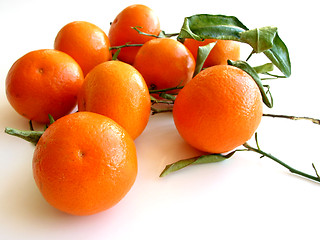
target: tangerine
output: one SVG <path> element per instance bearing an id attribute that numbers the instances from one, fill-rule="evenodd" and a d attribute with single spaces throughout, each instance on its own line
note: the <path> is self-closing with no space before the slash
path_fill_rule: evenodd
<path id="1" fill-rule="evenodd" d="M 153 36 L 148 36 L 140 34 L 135 30 L 131 28 L 135 27 L 139 27 L 140 31 L 152 35 L 158 36 L 160 32 L 160 24 L 159 19 L 155 12 L 150 8 L 144 5 L 138 4 L 134 4 L 123 9 L 116 17 L 112 23 L 109 30 L 108 36 L 112 47 L 124 45 L 129 43 L 132 44 L 143 44 L 148 41 L 154 38 Z M 118 59 L 127 63 L 133 64 L 136 55 L 140 47 L 126 47 L 121 49 Z"/>
<path id="2" fill-rule="evenodd" d="M 223 153 L 231 150 L 243 144 L 250 139 L 259 125 L 261 120 L 263 107 L 261 94 L 257 85 L 250 75 L 238 68 L 227 65 L 217 65 L 206 69 L 202 71 L 191 80 L 179 93 L 174 104 L 173 111 L 173 116 L 175 125 L 182 138 L 192 146 L 201 151 L 213 153 Z"/>
<path id="3" fill-rule="evenodd" d="M 240 59 L 240 43 L 230 40 L 205 39 L 204 41 L 198 41 L 194 39 L 185 39 L 184 44 L 190 51 L 193 55 L 196 60 L 197 58 L 198 50 L 199 46 L 203 46 L 213 42 L 217 42 L 216 43 L 212 49 L 205 62 L 204 63 L 203 67 L 205 68 L 216 65 L 227 65 L 227 60 L 231 60 L 235 61 Z"/>
<path id="4" fill-rule="evenodd" d="M 81 69 L 77 62 L 72 57 L 61 51 L 50 49 L 34 50 L 26 54 L 19 59 L 13 64 L 8 73 L 6 79 L 6 93 L 8 101 L 19 114 L 31 120 L 42 123 L 49 123 L 48 113 L 52 115 L 55 120 L 71 112 L 76 105 L 78 92 L 83 82 L 83 74 Z"/>
<path id="5" fill-rule="evenodd" d="M 68 54 L 76 60 L 82 69 L 84 76 L 95 66 L 101 63 L 106 61 L 111 60 L 110 44 L 109 39 L 103 30 L 97 26 L 91 23 L 83 21 L 74 21 L 64 26 L 58 33 L 55 39 L 54 44 L 54 48 L 58 50 L 62 51 Z"/>
<path id="6" fill-rule="evenodd" d="M 195 69 L 195 62 L 194 58 L 188 49 L 183 44 L 176 40 L 168 38 L 158 38 L 149 41 L 143 45 L 138 52 L 133 65 L 143 76 L 149 88 L 154 89 L 165 89 L 180 86 L 184 86 L 187 82 L 191 80 Z"/>
<path id="7" fill-rule="evenodd" d="M 149 92 L 146 84 L 140 73 L 132 66 L 126 63 L 119 61 L 108 61 L 97 66 L 86 76 L 78 97 L 78 107 L 79 111 L 88 111 L 101 114 L 111 118 L 127 130 L 132 137 L 134 139 L 142 133 L 148 122 L 151 109 L 151 102 Z"/>
<path id="8" fill-rule="evenodd" d="M 127 193 L 131 188 L 135 181 L 137 173 L 137 159 L 135 145 L 132 139 L 127 132 L 114 121 L 104 116 L 95 113 L 85 112 L 78 112 L 66 116 L 59 119 L 48 127 L 39 140 L 34 151 L 33 162 L 33 173 L 36 184 L 43 196 L 50 205 L 64 212 L 74 215 L 88 215 L 97 213 L 110 208 L 119 202 Z"/>

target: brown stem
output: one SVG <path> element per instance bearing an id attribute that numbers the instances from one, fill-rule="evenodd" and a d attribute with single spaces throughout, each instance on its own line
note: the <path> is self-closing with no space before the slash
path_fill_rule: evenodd
<path id="1" fill-rule="evenodd" d="M 307 117 L 301 117 L 285 115 L 271 114 L 263 114 L 263 116 L 277 118 L 283 118 L 293 120 L 308 120 L 314 123 L 315 124 L 316 124 L 320 125 L 320 119 L 318 119 Z"/>

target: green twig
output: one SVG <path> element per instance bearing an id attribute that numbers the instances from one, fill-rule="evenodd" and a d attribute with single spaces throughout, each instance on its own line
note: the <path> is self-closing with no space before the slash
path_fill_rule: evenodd
<path id="1" fill-rule="evenodd" d="M 178 87 L 174 87 L 163 89 L 149 89 L 149 93 L 151 94 L 158 93 L 166 92 L 174 90 L 179 90 L 183 88 L 183 86 L 176 86 Z"/>
<path id="2" fill-rule="evenodd" d="M 110 52 L 111 50 L 115 50 L 117 51 L 113 54 L 112 59 L 113 60 L 117 60 L 118 56 L 119 55 L 122 48 L 129 47 L 140 47 L 144 44 L 134 44 L 126 43 L 126 44 L 118 46 L 114 46 L 109 48 Z"/>
<path id="3" fill-rule="evenodd" d="M 313 167 L 316 172 L 316 176 L 311 175 L 296 169 L 292 167 L 280 160 L 274 156 L 261 150 L 260 147 L 255 148 L 251 146 L 247 143 L 244 143 L 243 145 L 248 151 L 252 151 L 260 154 L 272 160 L 281 165 L 290 171 L 291 173 L 296 174 L 301 176 L 315 181 L 320 182 L 320 178 L 318 174 L 317 175 L 317 171 L 315 168 L 313 164 Z M 255 139 L 257 139 L 257 135 L 256 134 Z"/>
<path id="4" fill-rule="evenodd" d="M 165 33 L 165 31 L 160 31 L 159 35 L 155 35 L 146 33 L 139 30 L 138 28 L 142 29 L 142 27 L 140 26 L 134 26 L 136 27 L 132 27 L 132 29 L 136 30 L 139 34 L 152 37 L 159 38 L 170 38 L 176 36 L 180 35 L 178 34 L 180 33 Z"/>
<path id="5" fill-rule="evenodd" d="M 152 37 L 159 38 L 159 36 L 157 35 L 150 34 L 140 31 L 138 28 L 142 29 L 144 27 L 138 26 L 134 26 L 136 27 L 130 27 L 135 30 L 139 33 L 139 34 Z"/>
<path id="6" fill-rule="evenodd" d="M 118 46 L 113 46 L 109 48 L 109 50 L 122 49 L 120 48 L 129 47 L 140 47 L 144 44 L 134 44 L 126 43 L 126 44 Z"/>

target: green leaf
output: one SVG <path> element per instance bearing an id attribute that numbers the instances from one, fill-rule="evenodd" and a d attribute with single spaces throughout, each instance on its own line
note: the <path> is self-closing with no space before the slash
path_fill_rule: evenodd
<path id="1" fill-rule="evenodd" d="M 271 63 L 268 63 L 258 66 L 253 67 L 255 71 L 259 74 L 262 74 L 270 72 L 274 70 L 274 65 Z"/>
<path id="2" fill-rule="evenodd" d="M 160 175 L 160 177 L 163 177 L 171 173 L 179 170 L 193 164 L 200 164 L 209 163 L 220 162 L 227 159 L 231 158 L 236 151 L 237 150 L 235 150 L 226 155 L 216 154 L 214 154 L 204 155 L 192 158 L 180 160 L 174 163 L 167 165 Z"/>
<path id="3" fill-rule="evenodd" d="M 200 46 L 198 49 L 198 52 L 196 61 L 196 65 L 194 73 L 193 77 L 194 76 L 196 76 L 201 70 L 205 61 L 210 53 L 213 47 L 215 46 L 216 42 L 212 42 L 204 46 Z"/>
<path id="4" fill-rule="evenodd" d="M 277 28 L 275 27 L 261 27 L 263 28 L 258 28 L 250 30 L 245 31 L 240 34 L 240 40 L 241 42 L 249 44 L 253 49 L 255 53 L 260 53 L 272 48 L 273 46 L 273 42 L 277 32 Z"/>
<path id="5" fill-rule="evenodd" d="M 228 60 L 228 64 L 239 68 L 246 72 L 254 79 L 260 90 L 262 97 L 264 103 L 270 108 L 274 107 L 273 106 L 273 101 L 272 96 L 270 100 L 269 99 L 263 85 L 261 80 L 259 76 L 253 67 L 250 66 L 247 62 L 239 60 L 240 61 L 234 61 Z"/>
<path id="6" fill-rule="evenodd" d="M 185 18 L 183 25 L 180 32 L 178 36 L 179 41 L 183 42 L 185 38 L 192 38 L 197 40 L 201 40 L 209 38 L 218 39 L 235 40 L 240 41 L 240 33 L 249 29 L 239 21 L 236 17 L 232 16 L 218 15 L 203 14 L 199 14 Z"/>
<path id="7" fill-rule="evenodd" d="M 277 33 L 276 35 L 273 42 L 273 47 L 270 49 L 265 51 L 264 53 L 279 70 L 288 78 L 291 74 L 291 64 L 288 50 L 286 46 Z"/>
<path id="8" fill-rule="evenodd" d="M 273 27 L 265 27 L 249 30 L 240 20 L 233 16 L 201 14 L 195 15 L 185 18 L 183 25 L 178 36 L 178 40 L 182 42 L 187 38 L 192 38 L 198 40 L 208 39 L 229 40 L 233 40 L 248 44 L 253 48 L 253 52 L 258 53 L 263 52 L 280 71 L 288 78 L 291 74 L 291 64 L 288 49 L 277 33 L 277 28 Z"/>
<path id="9" fill-rule="evenodd" d="M 7 134 L 21 138 L 29 142 L 30 142 L 35 145 L 37 144 L 40 138 L 44 132 L 45 131 L 27 131 L 15 129 L 7 127 L 6 129 L 5 127 L 5 133 L 7 133 Z"/>

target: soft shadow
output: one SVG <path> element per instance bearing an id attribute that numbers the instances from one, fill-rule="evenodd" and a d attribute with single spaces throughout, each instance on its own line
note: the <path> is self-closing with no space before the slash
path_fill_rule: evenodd
<path id="1" fill-rule="evenodd" d="M 137 148 L 139 168 L 139 177 L 149 179 L 158 179 L 160 174 L 165 167 L 167 165 L 181 159 L 188 158 L 201 155 L 202 153 L 189 145 L 182 139 L 174 125 L 171 113 L 162 113 L 150 117 L 150 119 L 147 127 L 142 135 L 137 138 L 135 142 Z"/>
<path id="2" fill-rule="evenodd" d="M 17 113 L 6 100 L 0 104 L 0 126 L 1 128 L 10 127 L 20 129 L 28 130 L 29 128 L 29 122 L 28 120 Z"/>

